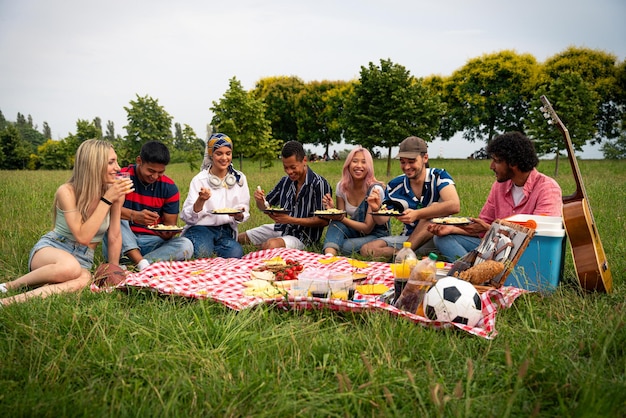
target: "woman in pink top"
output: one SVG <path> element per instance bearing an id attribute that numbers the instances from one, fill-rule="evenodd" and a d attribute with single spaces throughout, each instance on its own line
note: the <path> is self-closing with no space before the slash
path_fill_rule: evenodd
<path id="1" fill-rule="evenodd" d="M 486 231 L 494 220 L 506 218 L 516 214 L 526 214 L 556 216 L 562 216 L 562 190 L 555 180 L 537 171 L 536 167 L 539 161 L 531 140 L 520 132 L 508 132 L 493 139 L 487 146 L 487 153 L 492 159 L 490 167 L 497 177 L 478 218 L 471 218 L 474 222 L 465 226 L 430 224 L 428 230 L 435 235 L 434 242 L 440 253 L 449 261 L 454 261 L 477 247 Z"/>

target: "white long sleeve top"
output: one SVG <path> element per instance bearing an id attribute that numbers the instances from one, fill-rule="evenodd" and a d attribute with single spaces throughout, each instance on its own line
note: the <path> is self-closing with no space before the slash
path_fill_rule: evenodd
<path id="1" fill-rule="evenodd" d="M 184 203 L 181 213 L 181 219 L 187 224 L 184 228 L 183 233 L 191 226 L 197 225 L 212 226 L 220 226 L 228 223 L 237 234 L 238 230 L 238 224 L 248 220 L 250 216 L 250 194 L 246 176 L 242 173 L 238 171 L 241 181 L 230 188 L 226 187 L 214 188 L 210 187 L 208 170 L 204 170 L 199 173 L 191 180 L 188 195 Z M 211 188 L 211 196 L 204 204 L 202 210 L 197 213 L 192 209 L 202 187 L 207 188 Z M 232 216 L 221 214 L 216 214 L 210 213 L 216 209 L 223 209 L 230 208 L 243 209 L 244 218 L 241 222 L 237 222 Z"/>

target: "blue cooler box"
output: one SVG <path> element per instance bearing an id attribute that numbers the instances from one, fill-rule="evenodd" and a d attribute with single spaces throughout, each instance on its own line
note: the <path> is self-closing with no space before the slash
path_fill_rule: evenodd
<path id="1" fill-rule="evenodd" d="M 505 220 L 521 222 L 533 220 L 538 224 L 534 236 L 516 264 L 513 270 L 508 276 L 504 284 L 508 286 L 513 286 L 533 291 L 550 292 L 555 290 L 559 283 L 562 275 L 564 261 L 565 233 L 561 217 L 553 217 L 533 215 L 515 215 Z"/>

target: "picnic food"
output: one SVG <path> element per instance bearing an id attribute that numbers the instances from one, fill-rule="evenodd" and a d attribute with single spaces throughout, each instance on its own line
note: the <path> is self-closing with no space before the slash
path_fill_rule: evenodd
<path id="1" fill-rule="evenodd" d="M 445 217 L 433 218 L 431 221 L 434 223 L 442 224 L 455 225 L 465 225 L 471 223 L 470 219 L 466 217 L 455 217 L 449 216 L 451 217 Z"/>
<path id="2" fill-rule="evenodd" d="M 480 285 L 493 279 L 504 270 L 504 264 L 501 262 L 493 260 L 486 260 L 463 271 L 454 273 L 454 276 L 476 285 Z"/>
<path id="3" fill-rule="evenodd" d="M 241 209 L 233 208 L 222 208 L 220 209 L 216 209 L 212 210 L 212 213 L 219 214 L 225 214 L 238 213 L 243 211 Z"/>
<path id="4" fill-rule="evenodd" d="M 148 228 L 149 229 L 165 231 L 177 231 L 182 230 L 182 227 L 175 225 L 170 225 L 159 224 L 155 225 L 149 225 Z"/>
<path id="5" fill-rule="evenodd" d="M 331 208 L 329 209 L 321 210 L 317 210 L 313 213 L 316 215 L 339 215 L 344 214 L 347 212 L 346 211 L 335 208 Z"/>
<path id="6" fill-rule="evenodd" d="M 281 294 L 281 291 L 275 287 L 269 282 L 264 280 L 258 279 L 254 279 L 243 283 L 245 288 L 242 295 L 248 296 L 269 297 L 273 297 Z"/>
<path id="7" fill-rule="evenodd" d="M 264 265 L 259 266 L 252 269 L 254 271 L 269 271 L 273 273 L 275 281 L 290 280 L 296 280 L 298 275 L 303 269 L 303 265 L 298 262 L 299 261 L 288 259 L 283 261 L 281 257 L 276 257 L 269 260 L 265 260 Z"/>
<path id="8" fill-rule="evenodd" d="M 382 284 L 367 284 L 363 285 L 356 285 L 356 289 L 360 294 L 365 295 L 379 295 L 384 293 L 389 289 L 386 285 Z"/>
<path id="9" fill-rule="evenodd" d="M 388 208 L 387 205 L 383 204 L 377 212 L 373 212 L 374 214 L 381 215 L 399 215 L 400 213 L 401 212 L 397 210 L 392 208 Z"/>
<path id="10" fill-rule="evenodd" d="M 275 280 L 275 276 L 273 272 L 267 270 L 263 271 L 254 271 L 254 270 L 250 272 L 250 277 L 253 279 L 258 279 L 268 281 L 273 281 Z"/>

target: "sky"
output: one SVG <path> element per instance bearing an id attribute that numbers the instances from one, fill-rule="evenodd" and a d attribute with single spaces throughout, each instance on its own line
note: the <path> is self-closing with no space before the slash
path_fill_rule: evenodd
<path id="1" fill-rule="evenodd" d="M 105 128 L 108 120 L 114 123 L 116 134 L 125 135 L 126 107 L 138 96 L 155 98 L 177 123 L 190 125 L 199 137 L 206 138 L 206 127 L 213 115 L 209 108 L 225 94 L 230 79 L 236 77 L 248 91 L 260 78 L 275 76 L 296 76 L 305 81 L 358 79 L 361 68 L 385 58 L 403 66 L 415 77 L 435 75 L 448 76 L 474 58 L 504 50 L 532 54 L 540 63 L 571 46 L 597 49 L 614 54 L 621 63 L 626 57 L 626 2 L 622 0 L 530 0 L 513 2 L 498 0 L 267 0 L 263 1 L 165 0 L 0 0 L 0 109 L 7 120 L 15 121 L 18 112 L 31 116 L 40 131 L 46 121 L 55 140 L 76 132 L 76 120 L 92 120 L 99 116 Z M 449 142 L 435 141 L 430 145 L 430 155 L 448 158 L 464 158 L 484 144 L 466 142 L 458 137 Z M 587 147 L 582 158 L 602 158 L 597 147 Z"/>

